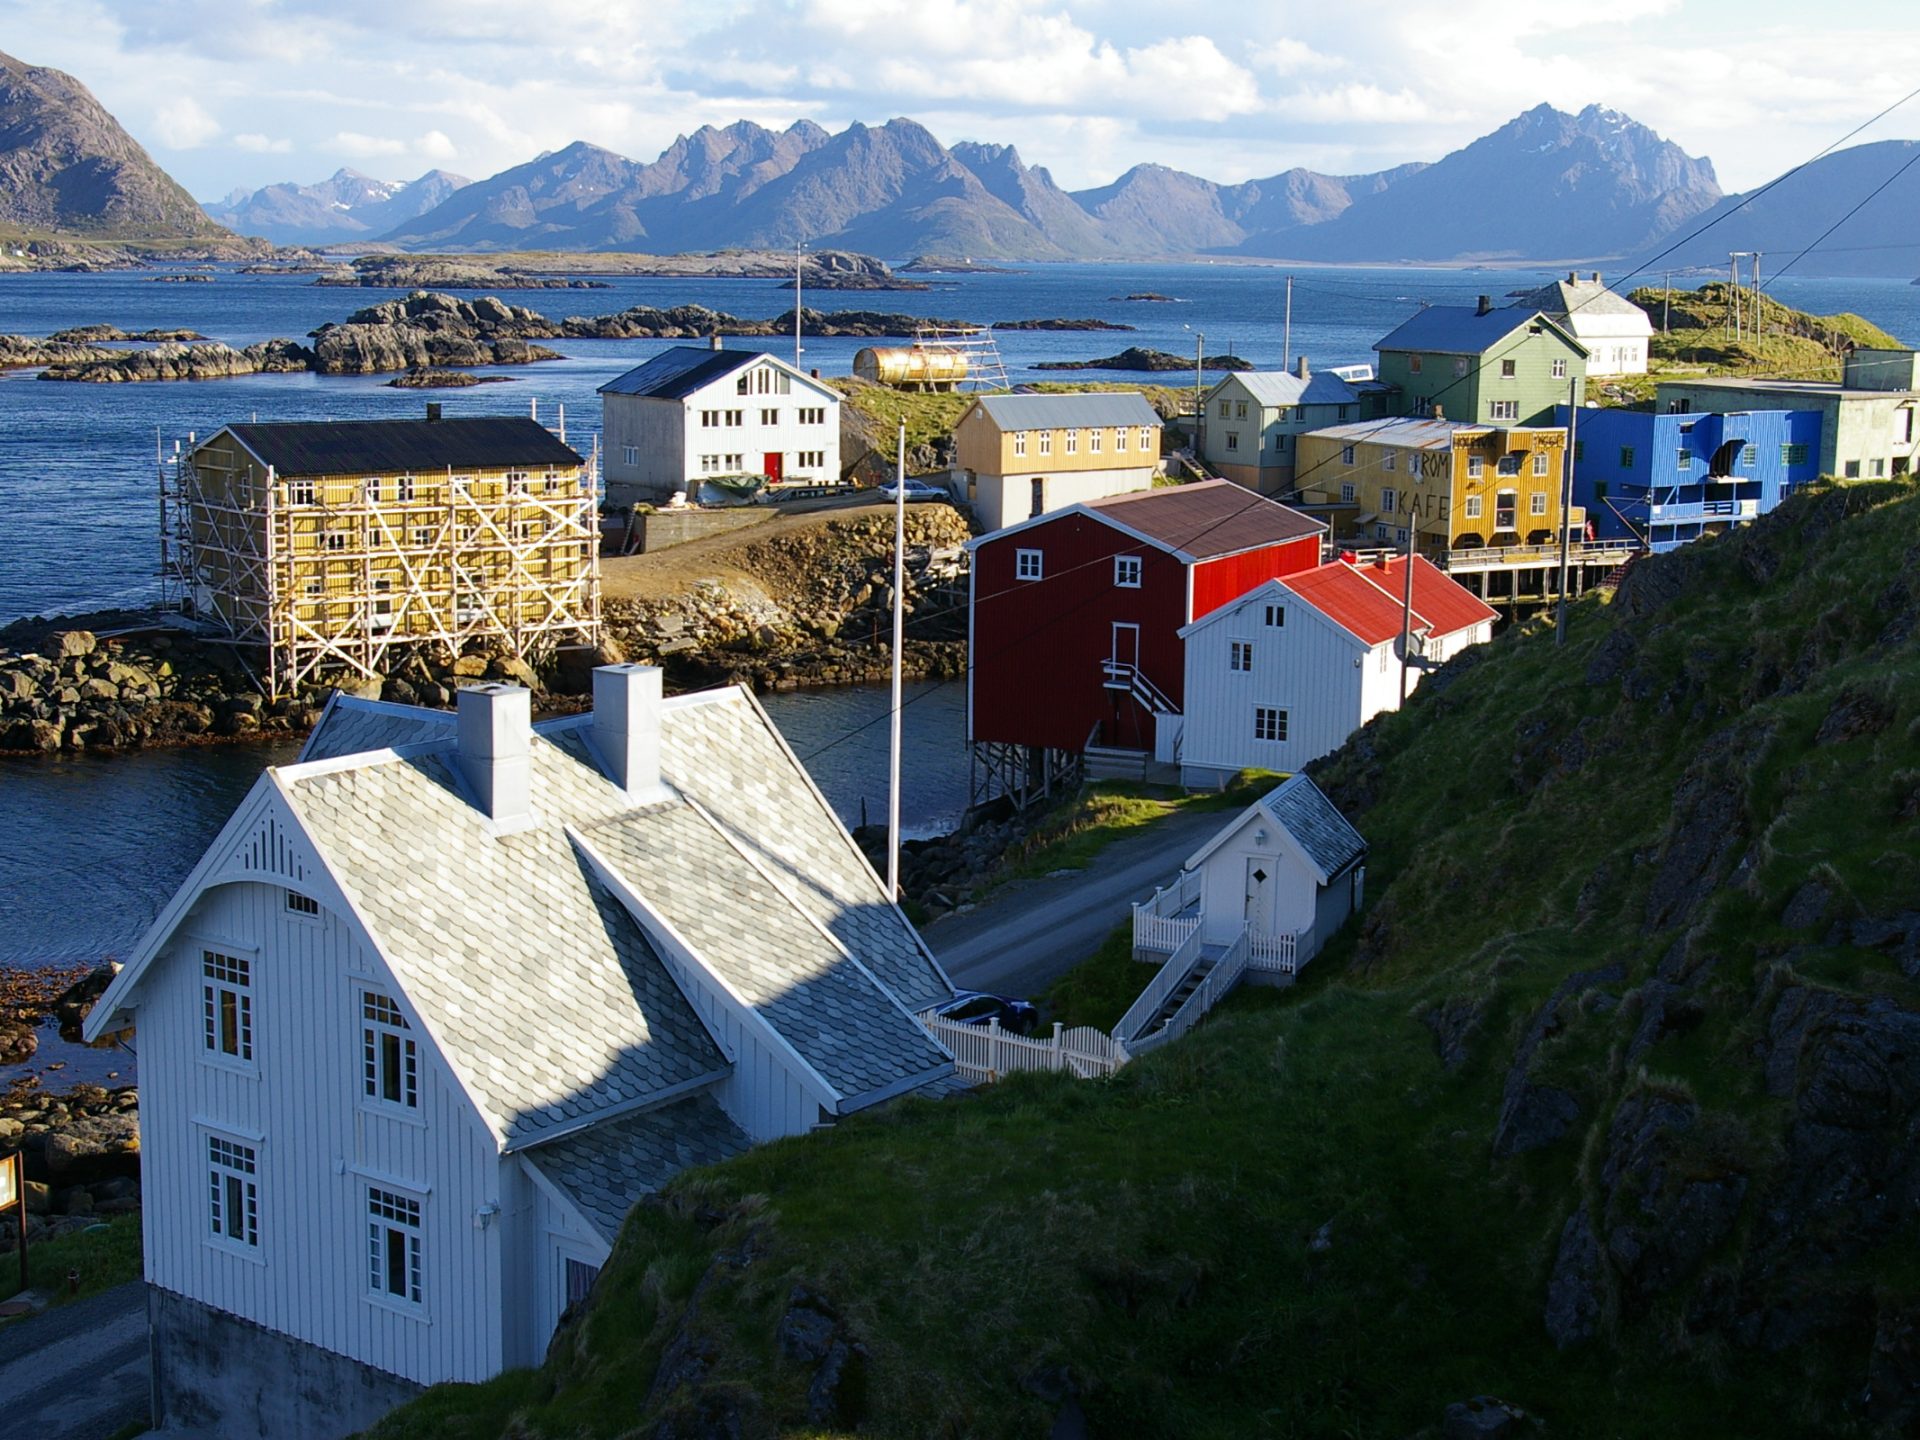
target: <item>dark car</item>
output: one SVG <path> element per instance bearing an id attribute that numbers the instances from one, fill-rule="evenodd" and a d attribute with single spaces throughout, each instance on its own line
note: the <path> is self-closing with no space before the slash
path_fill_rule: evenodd
<path id="1" fill-rule="evenodd" d="M 1002 1028 L 1020 1034 L 1025 1034 L 1032 1030 L 1038 1020 L 1038 1012 L 1035 1006 L 1024 1000 L 971 990 L 960 990 L 950 1000 L 937 1007 L 934 1012 L 937 1017 L 969 1025 L 984 1025 L 997 1018 Z"/>

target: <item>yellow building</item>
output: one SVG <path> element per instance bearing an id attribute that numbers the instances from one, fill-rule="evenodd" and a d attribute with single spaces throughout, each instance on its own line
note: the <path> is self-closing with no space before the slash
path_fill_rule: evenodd
<path id="1" fill-rule="evenodd" d="M 1160 462 L 1161 419 L 1141 393 L 1129 391 L 979 396 L 953 427 L 959 481 L 984 533 L 1080 503 L 1150 488 Z"/>
<path id="2" fill-rule="evenodd" d="M 1338 425 L 1300 436 L 1296 482 L 1307 505 L 1330 516 L 1335 544 L 1404 547 L 1413 528 L 1423 553 L 1438 556 L 1450 551 L 1559 543 L 1567 435 L 1563 428 L 1489 426 L 1437 419 L 1405 418 Z M 1570 517 L 1575 527 L 1584 523 L 1584 512 L 1576 508 Z"/>
<path id="3" fill-rule="evenodd" d="M 469 640 L 495 640 L 521 659 L 535 659 L 561 641 L 598 641 L 597 500 L 580 456 L 537 422 L 519 417 L 442 418 L 433 404 L 426 419 L 229 425 L 182 456 L 164 485 L 163 567 L 173 598 L 238 641 L 263 647 L 270 691 L 285 695 L 322 673 L 380 674 L 396 646 L 439 645 L 458 655 Z"/>

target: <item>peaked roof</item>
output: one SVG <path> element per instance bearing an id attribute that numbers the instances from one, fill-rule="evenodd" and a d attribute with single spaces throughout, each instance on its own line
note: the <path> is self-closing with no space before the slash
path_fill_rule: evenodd
<path id="1" fill-rule="evenodd" d="M 1534 290 L 1514 292 L 1513 303 L 1508 308 L 1519 308 L 1537 311 L 1552 319 L 1577 321 L 1581 316 L 1600 316 L 1637 317 L 1651 332 L 1651 319 L 1642 308 L 1597 280 L 1555 280 Z"/>
<path id="2" fill-rule="evenodd" d="M 1326 524 L 1230 481 L 1215 480 L 1117 495 L 1085 503 L 1087 510 L 1109 518 L 1185 560 L 1200 560 L 1317 535 L 1327 530 Z"/>
<path id="3" fill-rule="evenodd" d="M 1103 426 L 1148 426 L 1158 428 L 1163 421 L 1139 391 L 1090 392 L 986 395 L 978 397 L 974 405 L 1001 430 L 1010 431 Z"/>
<path id="4" fill-rule="evenodd" d="M 229 832 L 273 804 L 312 846 L 325 872 L 303 883 L 364 936 L 503 1150 L 526 1148 L 677 1100 L 719 1081 L 731 1066 L 683 984 L 720 988 L 767 1044 L 794 1053 L 825 1108 L 849 1111 L 951 1072 L 950 1058 L 909 1015 L 952 994 L 950 984 L 757 703 L 731 688 L 668 700 L 661 713 L 662 773 L 669 799 L 640 807 L 608 779 L 591 744 L 591 714 L 535 725 L 529 742 L 533 823 L 503 835 L 472 804 L 445 712 L 335 697 L 298 764 L 268 770 L 214 849 L 250 842 Z M 116 980 L 100 1019 L 124 1006 L 200 891 L 223 876 L 212 849 Z M 355 742 L 383 748 L 336 754 Z"/>
<path id="5" fill-rule="evenodd" d="M 409 473 L 517 466 L 570 468 L 582 465 L 582 457 L 535 420 L 524 416 L 487 416 L 438 419 L 249 423 L 225 426 L 240 444 L 281 477 Z"/>
<path id="6" fill-rule="evenodd" d="M 1261 799 L 1260 807 L 1290 834 L 1327 879 L 1366 854 L 1367 844 L 1359 833 L 1307 775 L 1292 776 Z"/>
<path id="7" fill-rule="evenodd" d="M 1367 854 L 1367 843 L 1309 777 L 1301 773 L 1288 778 L 1226 824 L 1184 863 L 1184 870 L 1195 870 L 1254 818 L 1270 819 L 1287 833 L 1318 872 L 1318 882 L 1324 884 Z"/>
<path id="8" fill-rule="evenodd" d="M 1369 648 L 1400 636 L 1405 602 L 1406 557 L 1358 565 L 1341 560 L 1273 580 L 1182 629 L 1183 638 L 1207 624 L 1221 623 L 1245 606 L 1287 594 L 1321 614 Z M 1412 627 L 1435 637 L 1446 636 L 1496 618 L 1497 613 L 1425 558 L 1415 556 Z"/>
<path id="9" fill-rule="evenodd" d="M 1523 327 L 1537 323 L 1549 329 L 1584 358 L 1589 350 L 1562 326 L 1538 311 L 1520 307 L 1492 307 L 1483 312 L 1474 306 L 1430 306 L 1420 310 L 1373 346 L 1376 351 L 1409 351 L 1474 355 L 1483 355 Z"/>
<path id="10" fill-rule="evenodd" d="M 1453 437 L 1461 431 L 1489 432 L 1493 427 L 1472 422 L 1425 417 L 1396 417 L 1334 425 L 1307 432 L 1309 436 L 1349 441 L 1369 441 L 1406 448 L 1450 449 Z"/>
<path id="11" fill-rule="evenodd" d="M 627 395 L 665 399 L 681 399 L 756 362 L 765 361 L 838 400 L 838 395 L 779 357 L 763 351 L 714 349 L 709 346 L 673 346 L 600 387 L 597 393 Z"/>
<path id="12" fill-rule="evenodd" d="M 1238 382 L 1263 406 L 1274 407 L 1305 405 L 1357 403 L 1361 393 L 1354 384 L 1337 375 L 1326 371 L 1312 372 L 1305 379 L 1290 371 L 1246 371 L 1231 375 L 1214 386 L 1207 397 Z"/>

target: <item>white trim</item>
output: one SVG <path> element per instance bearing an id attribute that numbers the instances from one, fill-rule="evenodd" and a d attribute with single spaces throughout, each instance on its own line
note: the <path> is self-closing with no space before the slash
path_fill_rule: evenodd
<path id="1" fill-rule="evenodd" d="M 408 1179 L 355 1162 L 348 1166 L 346 1171 L 362 1181 L 382 1188 L 403 1193 L 410 1197 L 425 1201 L 433 1192 L 432 1184 Z"/>
<path id="2" fill-rule="evenodd" d="M 242 1140 L 255 1147 L 265 1146 L 266 1136 L 264 1132 L 222 1120 L 218 1120 L 201 1113 L 195 1113 L 188 1120 L 192 1126 Z"/>
<path id="3" fill-rule="evenodd" d="M 789 1059 L 802 1084 L 821 1106 L 836 1110 L 846 1098 L 819 1073 L 763 1014 L 710 966 L 672 924 L 631 887 L 618 870 L 592 847 L 584 835 L 570 825 L 564 831 L 602 880 L 645 931 L 706 978 L 713 992 L 743 1025 L 756 1030 L 776 1050 Z"/>

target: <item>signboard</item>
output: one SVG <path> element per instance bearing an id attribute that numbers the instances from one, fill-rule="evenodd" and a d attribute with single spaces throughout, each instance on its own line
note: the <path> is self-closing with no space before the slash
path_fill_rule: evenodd
<path id="1" fill-rule="evenodd" d="M 20 1158 L 17 1154 L 0 1159 L 0 1209 L 15 1205 L 19 1199 L 20 1187 Z"/>

